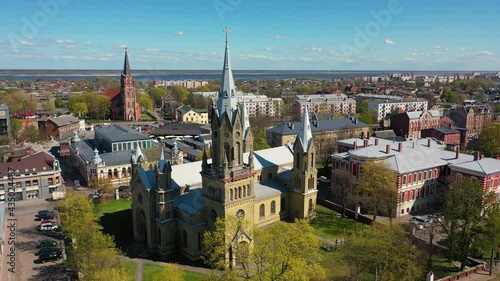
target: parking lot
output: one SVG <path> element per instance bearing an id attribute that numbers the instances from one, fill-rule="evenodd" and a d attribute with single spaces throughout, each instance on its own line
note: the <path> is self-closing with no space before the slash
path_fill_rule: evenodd
<path id="1" fill-rule="evenodd" d="M 59 241 L 59 245 L 63 242 L 40 233 L 36 230 L 36 226 L 41 222 L 34 219 L 39 210 L 49 209 L 50 210 L 54 209 L 55 203 L 41 199 L 32 199 L 34 200 L 17 201 L 15 208 L 15 214 L 17 219 L 16 226 L 16 250 L 15 273 L 7 272 L 7 270 L 10 266 L 6 264 L 6 258 L 2 258 L 2 273 L 1 280 L 16 281 L 25 281 L 66 280 L 66 274 L 62 264 L 62 260 L 55 262 L 47 262 L 42 264 L 36 263 L 37 257 L 35 254 L 37 250 L 37 246 L 41 240 L 48 239 L 53 239 Z M 7 242 L 4 246 L 4 255 L 9 253 Z M 6 227 L 4 237 L 8 237 L 10 233 Z"/>

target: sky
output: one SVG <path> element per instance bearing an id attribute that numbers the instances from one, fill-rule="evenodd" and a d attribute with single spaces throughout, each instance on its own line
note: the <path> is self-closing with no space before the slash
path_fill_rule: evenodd
<path id="1" fill-rule="evenodd" d="M 473 1 L 451 0 L 307 0 L 282 1 L 272 0 L 194 0 L 190 1 L 146 0 L 140 1 L 118 0 L 2 0 L 0 12 L 0 69 L 122 69 L 124 48 L 127 47 L 132 69 L 151 70 L 215 70 L 222 69 L 225 37 L 223 31 L 227 25 L 230 29 L 229 38 L 233 70 L 403 70 L 500 71 L 500 3 L 496 0 Z"/>

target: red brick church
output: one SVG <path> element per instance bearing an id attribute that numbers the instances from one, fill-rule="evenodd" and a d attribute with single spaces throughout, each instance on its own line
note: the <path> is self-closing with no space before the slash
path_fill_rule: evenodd
<path id="1" fill-rule="evenodd" d="M 141 112 L 139 103 L 137 99 L 136 93 L 135 82 L 131 74 L 127 51 L 125 48 L 125 58 L 123 71 L 121 75 L 121 89 L 111 89 L 106 92 L 106 94 L 111 100 L 111 116 L 112 120 L 137 121 L 141 118 Z"/>

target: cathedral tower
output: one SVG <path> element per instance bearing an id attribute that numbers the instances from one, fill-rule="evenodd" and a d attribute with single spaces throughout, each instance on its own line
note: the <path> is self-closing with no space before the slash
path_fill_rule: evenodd
<path id="1" fill-rule="evenodd" d="M 124 66 L 123 71 L 121 75 L 121 83 L 119 99 L 119 103 L 121 108 L 120 113 L 123 116 L 116 116 L 119 120 L 136 121 L 140 118 L 140 110 L 137 99 L 136 94 L 135 82 L 133 78 L 130 70 L 130 66 L 128 56 L 127 49 L 125 49 L 125 53 Z"/>
<path id="2" fill-rule="evenodd" d="M 217 104 L 212 110 L 212 144 L 211 149 L 212 163 L 208 165 L 206 154 L 204 153 L 202 168 L 202 179 L 203 195 L 206 199 L 208 209 L 206 213 L 211 221 L 215 221 L 217 217 L 232 213 L 242 215 L 248 213 L 250 218 L 253 214 L 253 202 L 254 196 L 253 183 L 254 173 L 248 159 L 243 159 L 243 152 L 250 152 L 253 146 L 248 141 L 253 139 L 249 122 L 244 116 L 245 109 L 237 105 L 237 94 L 231 67 L 228 36 L 229 31 L 226 27 L 226 34 L 224 62 Z M 251 200 L 252 204 L 245 204 Z"/>
<path id="3" fill-rule="evenodd" d="M 295 218 L 311 218 L 315 217 L 315 210 L 317 187 L 317 170 L 315 166 L 316 156 L 315 146 L 312 136 L 311 128 L 307 108 L 304 111 L 300 127 L 299 133 L 296 139 L 293 147 L 294 159 L 294 165 L 292 171 L 291 181 L 289 185 L 291 193 L 292 209 L 290 215 Z"/>

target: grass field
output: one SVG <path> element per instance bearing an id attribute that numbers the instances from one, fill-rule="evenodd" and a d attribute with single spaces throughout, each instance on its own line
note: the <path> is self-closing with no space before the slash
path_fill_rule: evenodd
<path id="1" fill-rule="evenodd" d="M 154 264 L 146 264 L 146 262 L 143 266 L 143 280 L 146 281 L 151 281 L 153 277 L 154 274 L 160 272 L 163 268 L 162 266 Z M 183 271 L 184 273 L 184 280 L 187 281 L 197 281 L 201 279 L 203 275 L 199 273 L 191 272 L 187 271 Z"/>
<path id="2" fill-rule="evenodd" d="M 119 200 L 112 200 L 97 204 L 95 208 L 95 210 L 96 214 L 100 217 L 107 213 L 109 214 L 124 210 L 131 209 L 132 200 L 126 199 L 121 199 Z"/>
<path id="3" fill-rule="evenodd" d="M 134 281 L 135 279 L 136 268 L 136 264 L 134 261 L 130 261 L 128 262 L 127 262 L 122 265 L 125 269 L 127 274 L 127 281 Z"/>
<path id="4" fill-rule="evenodd" d="M 341 238 L 346 233 L 352 232 L 355 228 L 364 228 L 368 226 L 355 220 L 347 218 L 342 219 L 339 214 L 334 211 L 322 206 L 318 205 L 316 207 L 316 219 L 312 223 L 312 225 L 316 231 L 316 234 L 324 238 L 331 239 Z"/>
<path id="5" fill-rule="evenodd" d="M 118 248 L 125 251 L 129 245 L 133 242 L 133 234 L 132 215 L 131 206 L 132 200 L 124 199 L 112 200 L 97 204 L 95 207 L 95 211 L 100 218 L 99 223 L 101 226 L 104 233 L 114 236 L 114 240 Z"/>

